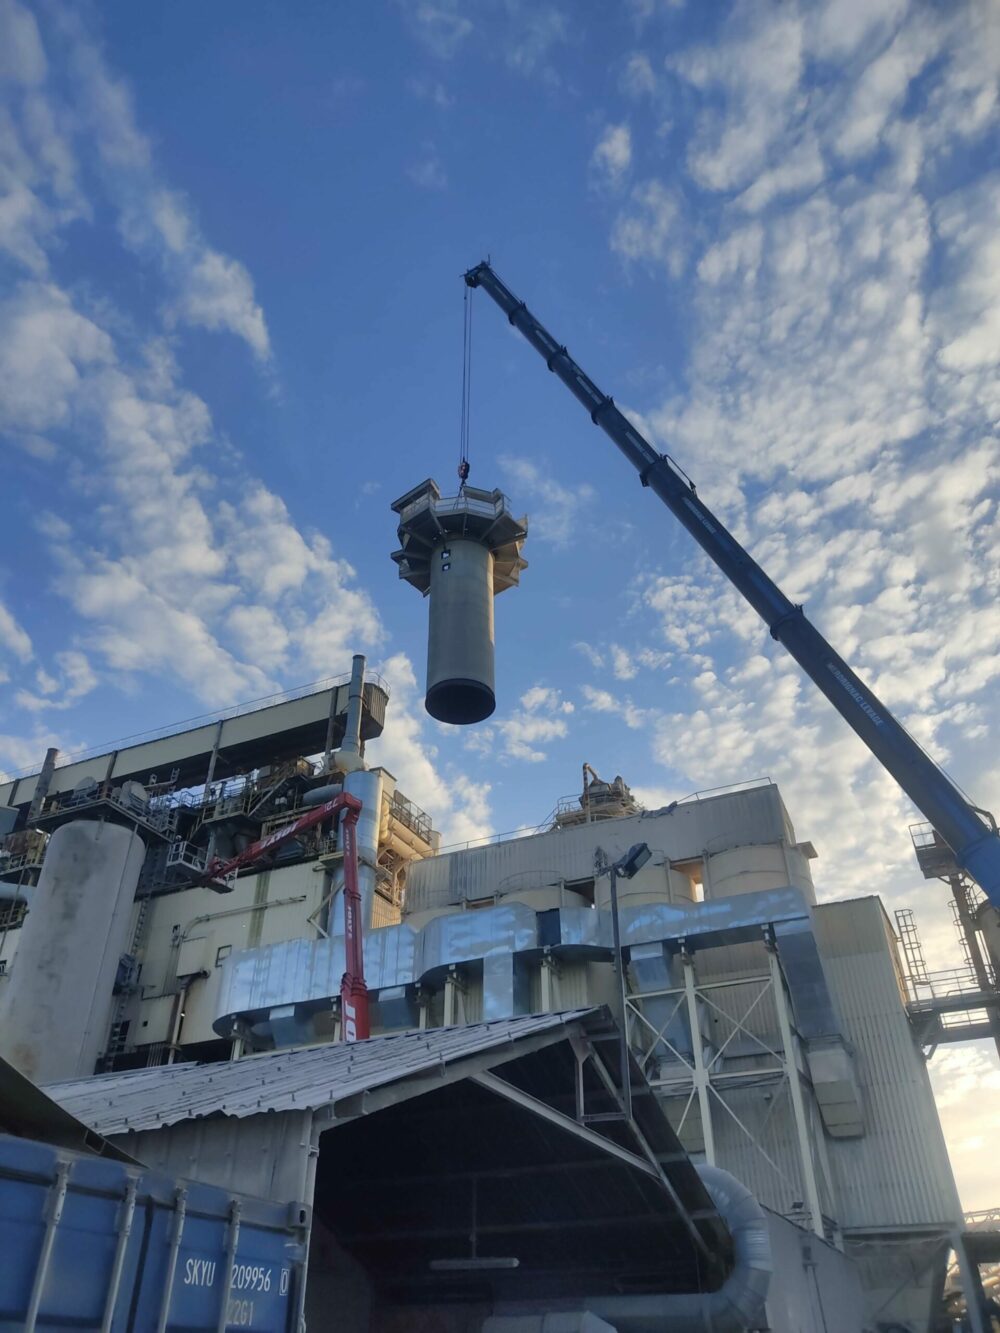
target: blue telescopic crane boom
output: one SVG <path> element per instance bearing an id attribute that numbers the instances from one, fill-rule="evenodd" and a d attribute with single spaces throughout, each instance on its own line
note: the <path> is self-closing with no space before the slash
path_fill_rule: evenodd
<path id="1" fill-rule="evenodd" d="M 540 355 L 637 470 L 642 484 L 654 491 L 767 624 L 772 637 L 779 640 L 952 849 L 957 863 L 980 885 L 994 905 L 1000 906 L 1000 838 L 994 818 L 970 803 L 808 620 L 801 607 L 792 603 L 700 499 L 693 484 L 666 455 L 659 454 L 568 354 L 497 276 L 487 261 L 464 274 L 468 287 L 482 287 Z"/>

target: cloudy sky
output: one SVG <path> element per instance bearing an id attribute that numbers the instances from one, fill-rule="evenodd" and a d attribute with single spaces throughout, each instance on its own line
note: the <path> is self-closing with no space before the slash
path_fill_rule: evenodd
<path id="1" fill-rule="evenodd" d="M 523 587 L 498 601 L 498 714 L 470 732 L 433 725 L 421 711 L 425 607 L 392 566 L 394 498 L 430 474 L 451 491 L 459 444 L 463 270 L 485 255 L 589 371 L 698 482 L 699 492 L 979 804 L 1000 806 L 998 536 L 1000 297 L 999 9 L 987 0 L 575 4 L 545 0 L 392 0 L 364 5 L 78 4 L 0 0 L 0 508 L 0 769 L 36 764 L 51 743 L 67 753 L 342 672 L 362 650 L 393 686 L 391 720 L 378 755 L 453 841 L 537 824 L 578 783 L 581 762 L 626 778 L 650 804 L 762 774 L 778 780 L 800 836 L 817 844 L 817 887 L 825 898 L 871 893 L 917 908 L 932 968 L 959 961 L 941 889 L 918 879 L 906 830 L 915 811 L 482 293 L 473 297 L 472 483 L 503 488 L 531 522 Z M 968 1207 L 1000 1202 L 1000 1170 L 981 1155 L 1000 1127 L 996 1057 L 971 1046 L 933 1058 L 953 1155 Z"/>

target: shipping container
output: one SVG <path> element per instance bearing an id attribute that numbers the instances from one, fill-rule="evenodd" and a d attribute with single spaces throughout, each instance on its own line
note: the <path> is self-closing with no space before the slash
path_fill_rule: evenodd
<path id="1" fill-rule="evenodd" d="M 304 1288 L 308 1210 L 303 1204 L 279 1205 L 173 1177 L 134 1164 L 84 1154 L 33 1140 L 0 1135 L 0 1332 L 5 1333 L 68 1333 L 91 1329 L 103 1333 L 220 1333 L 228 1329 L 250 1329 L 268 1333 L 293 1333 L 298 1328 Z"/>

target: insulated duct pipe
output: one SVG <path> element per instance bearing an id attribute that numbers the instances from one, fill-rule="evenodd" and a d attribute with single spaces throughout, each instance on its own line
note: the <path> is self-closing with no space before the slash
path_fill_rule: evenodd
<path id="1" fill-rule="evenodd" d="M 768 1222 L 763 1210 L 749 1190 L 728 1172 L 716 1167 L 697 1165 L 697 1172 L 731 1235 L 734 1249 L 734 1267 L 724 1285 L 715 1292 L 665 1295 L 599 1296 L 582 1301 L 591 1312 L 612 1324 L 619 1333 L 737 1333 L 768 1326 L 766 1304 L 773 1268 Z"/>
<path id="2" fill-rule="evenodd" d="M 343 791 L 343 783 L 333 783 L 309 790 L 302 797 L 300 806 L 309 808 L 329 802 Z"/>
<path id="3" fill-rule="evenodd" d="M 37 778 L 34 792 L 27 816 L 27 822 L 29 826 L 38 818 L 41 813 L 50 788 L 59 752 L 57 748 L 48 748 L 40 773 Z"/>
<path id="4" fill-rule="evenodd" d="M 361 751 L 361 730 L 364 678 L 366 663 L 365 655 L 355 654 L 352 660 L 352 671 L 349 685 L 348 704 L 345 726 L 341 747 L 330 756 L 331 765 L 345 774 L 364 767 Z"/>
<path id="5" fill-rule="evenodd" d="M 357 826 L 358 882 L 361 904 L 362 931 L 370 930 L 374 900 L 382 801 L 382 781 L 381 770 L 367 770 L 362 767 L 347 774 L 344 784 L 344 790 L 361 801 L 362 807 Z M 343 871 L 337 871 L 337 887 L 343 886 Z M 342 923 L 343 908 L 341 903 L 339 916 Z"/>

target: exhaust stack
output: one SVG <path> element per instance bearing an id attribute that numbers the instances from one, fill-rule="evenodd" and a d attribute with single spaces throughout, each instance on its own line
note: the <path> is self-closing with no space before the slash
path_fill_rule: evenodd
<path id="1" fill-rule="evenodd" d="M 527 534 L 527 518 L 515 519 L 502 492 L 463 487 L 457 496 L 443 498 L 435 481 L 428 479 L 393 503 L 392 508 L 399 516 L 398 535 L 401 548 L 392 554 L 402 578 L 429 598 L 430 605 L 425 709 L 434 719 L 451 724 L 467 725 L 484 720 L 495 711 L 493 599 L 498 593 L 518 584 L 520 574 L 527 564 L 520 552 Z"/>

